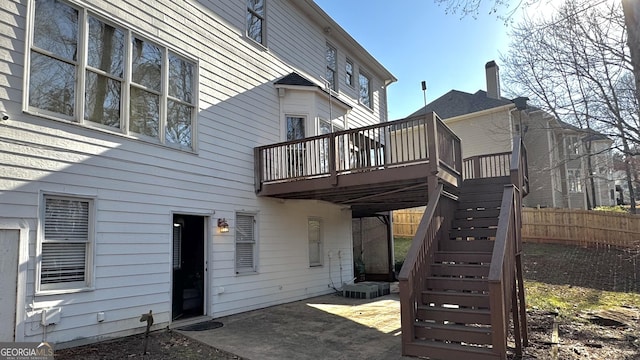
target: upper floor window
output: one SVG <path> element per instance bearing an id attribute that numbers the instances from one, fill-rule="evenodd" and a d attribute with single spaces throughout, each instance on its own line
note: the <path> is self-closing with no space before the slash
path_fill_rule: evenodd
<path id="1" fill-rule="evenodd" d="M 372 109 L 371 100 L 371 95 L 370 80 L 365 74 L 359 73 L 359 99 L 360 103 Z"/>
<path id="2" fill-rule="evenodd" d="M 265 35 L 264 37 L 265 29 L 265 0 L 247 0 L 247 36 L 259 43 L 265 46 Z"/>
<path id="3" fill-rule="evenodd" d="M 568 156 L 573 157 L 580 155 L 581 139 L 577 136 L 567 136 L 565 142 L 566 140 L 566 151 Z"/>
<path id="4" fill-rule="evenodd" d="M 34 8 L 33 42 L 31 46 L 27 105 L 31 111 L 92 126 L 119 132 L 177 147 L 192 149 L 195 112 L 196 64 L 172 51 L 128 30 L 103 21 L 86 10 L 72 7 L 64 2 L 53 0 L 36 0 Z M 82 32 L 87 34 L 84 41 L 80 41 Z"/>
<path id="5" fill-rule="evenodd" d="M 353 87 L 354 85 L 354 66 L 353 62 L 349 59 L 346 60 L 345 69 L 345 80 L 346 84 Z"/>
<path id="6" fill-rule="evenodd" d="M 336 90 L 337 60 L 337 51 L 334 47 L 327 43 L 326 48 L 326 78 L 329 84 L 329 88 L 332 90 Z"/>
<path id="7" fill-rule="evenodd" d="M 568 188 L 570 192 L 582 192 L 581 170 L 577 169 L 570 169 L 568 170 L 567 171 L 568 175 L 567 173 Z"/>

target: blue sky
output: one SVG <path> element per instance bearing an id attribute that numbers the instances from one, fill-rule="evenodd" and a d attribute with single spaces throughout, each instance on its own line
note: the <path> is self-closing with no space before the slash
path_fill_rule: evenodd
<path id="1" fill-rule="evenodd" d="M 487 9 L 475 18 L 446 14 L 444 7 L 434 4 L 432 0 L 359 0 L 315 0 L 315 2 L 392 73 L 399 80 L 388 88 L 389 120 L 400 119 L 412 113 L 424 105 L 421 81 L 427 81 L 427 103 L 454 89 L 473 93 L 486 88 L 484 66 L 489 60 L 496 60 L 500 66 L 500 54 L 507 54 L 509 42 L 507 26 L 493 15 L 489 15 Z"/>

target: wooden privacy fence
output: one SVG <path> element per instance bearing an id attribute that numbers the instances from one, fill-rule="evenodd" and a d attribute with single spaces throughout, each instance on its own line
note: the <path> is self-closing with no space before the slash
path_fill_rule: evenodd
<path id="1" fill-rule="evenodd" d="M 426 207 L 419 207 L 417 208 L 405 209 L 401 210 L 393 211 L 393 228 L 394 236 L 403 237 L 414 237 Z"/>
<path id="2" fill-rule="evenodd" d="M 555 243 L 595 247 L 605 246 L 628 247 L 635 247 L 640 246 L 640 215 L 587 210 L 547 208 L 543 209 L 524 208 L 522 212 L 522 236 L 524 241 L 540 243 Z M 394 236 L 405 237 L 413 237 L 422 216 L 424 208 L 413 208 L 393 212 L 393 222 Z"/>
<path id="3" fill-rule="evenodd" d="M 547 243 L 558 243 L 594 247 L 606 246 L 627 247 L 633 247 L 640 246 L 640 215 L 608 212 L 571 209 L 558 209 L 552 208 L 546 209 L 524 208 L 522 215 L 523 228 L 522 232 L 523 240 L 528 242 Z"/>

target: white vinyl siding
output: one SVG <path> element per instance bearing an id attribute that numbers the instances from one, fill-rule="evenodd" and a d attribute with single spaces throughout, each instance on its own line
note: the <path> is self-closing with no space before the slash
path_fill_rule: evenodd
<path id="1" fill-rule="evenodd" d="M 322 261 L 323 257 L 322 255 L 323 251 L 322 246 L 322 223 L 321 219 L 314 218 L 310 218 L 308 221 L 308 230 L 309 252 L 309 265 L 313 267 L 316 266 L 321 266 L 323 265 Z"/>
<path id="2" fill-rule="evenodd" d="M 62 322 L 47 328 L 47 340 L 58 343 L 82 339 L 86 341 L 140 333 L 139 315 L 153 310 L 156 327 L 165 327 L 171 321 L 172 244 L 172 213 L 184 213 L 228 218 L 230 233 L 218 233 L 211 224 L 207 232 L 207 271 L 205 279 L 207 315 L 215 318 L 329 293 L 329 270 L 337 284 L 353 278 L 350 210 L 325 202 L 298 200 L 279 201 L 255 197 L 253 148 L 283 141 L 285 114 L 305 115 L 307 132 L 312 136 L 316 119 L 342 116 L 351 128 L 385 121 L 382 96 L 373 96 L 375 113 L 357 104 L 357 89 L 339 95 L 354 107 L 348 115 L 334 101 L 332 110 L 327 100 L 306 102 L 290 110 L 281 109 L 273 82 L 296 69 L 320 85 L 325 73 L 325 48 L 331 37 L 303 11 L 312 2 L 273 1 L 267 3 L 269 52 L 245 36 L 247 7 L 244 1 L 69 1 L 76 9 L 85 8 L 95 19 L 127 34 L 132 30 L 139 39 L 170 50 L 194 63 L 194 100 L 197 125 L 193 127 L 195 153 L 159 145 L 159 141 L 141 141 L 126 134 L 131 74 L 125 73 L 121 79 L 113 68 L 80 65 L 90 60 L 79 60 L 75 68 L 76 99 L 84 97 L 79 72 L 103 74 L 109 84 L 122 87 L 120 127 L 81 119 L 92 111 L 74 106 L 74 117 L 52 114 L 38 108 L 24 109 L 28 99 L 29 59 L 33 34 L 33 1 L 8 0 L 0 8 L 0 19 L 11 19 L 0 26 L 0 52 L 6 55 L 6 66 L 0 66 L 2 105 L 12 120 L 0 125 L 0 137 L 10 140 L 0 143 L 3 168 L 0 175 L 0 216 L 14 228 L 24 228 L 19 282 L 23 287 L 21 326 L 16 328 L 16 341 L 41 341 L 43 328 L 39 325 L 42 308 L 62 307 Z M 38 292 L 41 231 L 42 194 L 73 194 L 94 200 L 92 245 L 91 291 L 70 291 L 63 293 Z M 246 276 L 235 275 L 235 212 L 256 214 L 255 265 L 259 273 Z M 307 219 L 315 216 L 323 219 L 324 252 L 341 253 L 343 258 L 333 257 L 331 267 L 309 268 Z M 356 64 L 374 61 L 357 51 L 349 55 Z M 125 58 L 129 66 L 131 39 L 125 38 Z M 379 89 L 383 81 L 372 72 L 372 88 Z M 333 43 L 340 54 L 350 52 L 337 40 Z M 98 324 L 95 313 L 105 311 L 106 320 Z M 173 98 L 170 81 L 165 84 L 168 99 Z"/>
<path id="3" fill-rule="evenodd" d="M 90 287 L 91 242 L 93 225 L 92 210 L 92 200 L 75 198 L 44 195 L 43 232 L 41 244 L 41 254 L 39 284 L 39 290 L 43 291 L 52 290 L 65 290 L 86 288 Z"/>
<path id="4" fill-rule="evenodd" d="M 190 150 L 194 149 L 193 136 L 196 102 L 196 64 L 170 50 L 124 28 L 109 24 L 85 9 L 75 8 L 62 1 L 39 0 L 34 3 L 34 16 L 33 39 L 30 56 L 27 109 L 31 112 L 137 137 L 167 145 Z"/>
<path id="5" fill-rule="evenodd" d="M 257 271 L 256 264 L 256 247 L 255 214 L 244 214 L 238 213 L 236 216 L 235 226 L 236 230 L 235 237 L 235 266 L 237 274 L 248 273 L 253 273 Z"/>

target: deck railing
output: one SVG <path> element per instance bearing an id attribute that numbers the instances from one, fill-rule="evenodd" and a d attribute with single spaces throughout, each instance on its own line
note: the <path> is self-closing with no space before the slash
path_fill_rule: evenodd
<path id="1" fill-rule="evenodd" d="M 522 282 L 521 251 L 522 247 L 521 230 L 522 190 L 528 182 L 526 167 L 526 150 L 518 137 L 514 142 L 514 149 L 510 162 L 510 170 L 511 184 L 505 186 L 503 194 L 496 236 L 489 273 L 489 297 L 491 313 L 492 339 L 493 351 L 506 359 L 507 334 L 508 335 L 510 312 L 513 316 L 514 336 L 516 346 L 516 353 L 520 356 L 522 352 L 522 346 L 527 344 L 526 317 L 524 302 L 524 287 Z"/>
<path id="2" fill-rule="evenodd" d="M 402 268 L 398 276 L 399 282 L 401 310 L 402 344 L 409 344 L 413 342 L 415 337 L 414 323 L 416 318 L 417 306 L 422 303 L 422 292 L 426 290 L 427 278 L 430 274 L 430 265 L 433 261 L 434 254 L 437 249 L 439 239 L 447 236 L 456 207 L 456 200 L 444 192 L 442 183 L 437 188 L 432 190 L 429 195 L 430 200 L 418 228 L 406 257 Z M 410 355 L 405 352 L 405 346 L 403 346 L 403 355 Z"/>
<path id="3" fill-rule="evenodd" d="M 424 163 L 433 163 L 447 168 L 449 172 L 461 178 L 462 166 L 460 151 L 460 140 L 433 112 L 420 116 L 358 128 L 255 148 L 256 184 L 256 191 L 259 192 L 264 184 L 309 179 L 321 177 L 333 177 L 335 185 L 339 175 Z M 436 162 L 430 161 L 437 157 Z"/>
<path id="4" fill-rule="evenodd" d="M 500 153 L 474 156 L 464 159 L 463 172 L 463 179 L 471 179 L 486 178 L 508 176 L 510 175 L 510 159 L 513 152 L 504 152 Z"/>
<path id="5" fill-rule="evenodd" d="M 514 152 L 505 152 L 496 154 L 478 155 L 463 159 L 462 173 L 463 179 L 472 179 L 511 176 L 511 170 L 514 157 Z M 522 192 L 523 196 L 528 194 L 528 188 L 529 182 L 527 156 L 526 146 L 520 145 L 518 153 L 515 158 L 518 162 L 519 175 L 519 182 L 514 182 Z M 514 139 L 514 147 L 516 143 L 521 144 L 520 138 Z"/>

